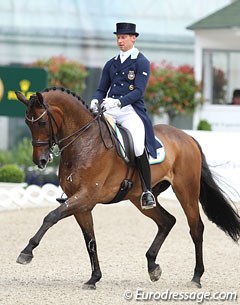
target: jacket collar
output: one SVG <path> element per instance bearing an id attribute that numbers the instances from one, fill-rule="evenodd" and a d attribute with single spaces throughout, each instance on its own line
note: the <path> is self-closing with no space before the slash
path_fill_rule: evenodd
<path id="1" fill-rule="evenodd" d="M 136 48 L 134 48 L 134 50 L 131 54 L 131 59 L 137 59 L 139 52 L 140 51 Z"/>
<path id="2" fill-rule="evenodd" d="M 139 50 L 138 49 L 134 47 L 132 52 L 129 57 L 132 59 L 137 59 L 138 53 L 139 55 Z M 114 60 L 118 60 L 119 59 L 120 60 L 119 56 L 121 55 L 119 54 L 117 54 L 114 58 Z M 125 61 L 129 59 L 128 57 Z"/>
<path id="3" fill-rule="evenodd" d="M 134 48 L 134 50 L 132 54 L 122 63 L 121 64 L 120 57 L 119 53 L 115 58 L 114 56 L 114 66 L 121 70 L 131 64 L 133 60 L 136 60 L 138 56 L 139 52 L 140 51 L 136 48 Z"/>

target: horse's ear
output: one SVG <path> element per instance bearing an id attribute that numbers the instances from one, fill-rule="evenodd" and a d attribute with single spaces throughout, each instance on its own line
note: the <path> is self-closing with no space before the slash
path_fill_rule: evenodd
<path id="1" fill-rule="evenodd" d="M 28 106 L 28 101 L 24 95 L 19 91 L 15 91 L 15 93 L 17 97 L 18 100 L 27 106 Z"/>
<path id="2" fill-rule="evenodd" d="M 40 92 L 36 92 L 36 95 L 40 104 L 43 105 L 44 104 L 44 100 L 42 94 Z"/>

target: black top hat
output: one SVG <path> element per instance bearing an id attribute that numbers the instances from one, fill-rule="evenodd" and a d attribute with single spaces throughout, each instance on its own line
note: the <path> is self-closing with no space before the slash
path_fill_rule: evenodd
<path id="1" fill-rule="evenodd" d="M 136 25 L 132 23 L 117 23 L 116 26 L 116 32 L 114 32 L 112 33 L 117 35 L 120 34 L 128 34 L 135 35 L 136 37 L 140 34 L 136 32 Z"/>

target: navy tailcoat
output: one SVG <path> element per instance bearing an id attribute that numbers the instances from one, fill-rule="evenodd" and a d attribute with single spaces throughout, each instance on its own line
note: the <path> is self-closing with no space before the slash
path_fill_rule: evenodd
<path id="1" fill-rule="evenodd" d="M 145 144 L 150 155 L 156 158 L 156 149 L 161 146 L 155 139 L 155 138 L 151 121 L 147 113 L 143 98 L 144 98 L 144 94 L 150 74 L 150 64 L 147 58 L 135 48 L 134 52 L 121 64 L 120 55 L 119 55 L 109 60 L 105 65 L 103 69 L 99 86 L 95 94 L 94 98 L 101 102 L 107 96 L 112 98 L 119 99 L 121 103 L 121 107 L 131 104 L 132 106 L 143 122 L 145 127 Z"/>

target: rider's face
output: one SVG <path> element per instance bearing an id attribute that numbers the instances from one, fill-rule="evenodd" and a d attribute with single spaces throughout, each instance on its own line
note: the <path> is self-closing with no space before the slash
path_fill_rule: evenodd
<path id="1" fill-rule="evenodd" d="M 131 47 L 132 49 L 136 40 L 136 36 L 135 35 L 123 34 L 122 35 L 118 35 L 116 36 L 117 38 L 117 43 L 118 47 L 121 51 L 125 52 L 131 49 Z"/>

